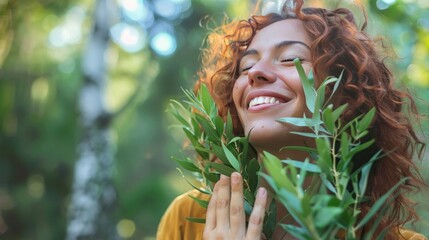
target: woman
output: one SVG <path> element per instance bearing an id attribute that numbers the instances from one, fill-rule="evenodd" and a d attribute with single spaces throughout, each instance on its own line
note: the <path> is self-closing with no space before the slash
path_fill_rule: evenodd
<path id="1" fill-rule="evenodd" d="M 417 136 L 413 129 L 409 118 L 403 114 L 403 108 L 409 106 L 409 113 L 417 114 L 413 99 L 406 93 L 394 88 L 393 77 L 378 53 L 377 41 L 371 39 L 365 32 L 366 20 L 362 28 L 358 28 L 351 11 L 341 8 L 333 11 L 319 8 L 302 8 L 303 0 L 296 0 L 291 8 L 284 5 L 280 13 L 274 13 L 263 16 L 253 16 L 247 21 L 234 22 L 221 27 L 209 36 L 208 47 L 203 53 L 204 60 L 199 82 L 208 85 L 223 117 L 230 111 L 234 118 L 236 134 L 241 136 L 251 131 L 250 142 L 258 152 L 267 151 L 282 159 L 303 159 L 307 157 L 300 152 L 279 150 L 286 145 L 300 145 L 305 146 L 314 144 L 308 139 L 289 132 L 306 130 L 275 121 L 283 117 L 302 117 L 307 111 L 304 92 L 293 60 L 299 57 L 306 72 L 313 71 L 317 83 L 329 76 L 338 76 L 344 71 L 342 80 L 332 103 L 336 106 L 348 103 L 347 109 L 341 117 L 342 121 L 347 122 L 375 107 L 377 111 L 370 132 L 371 137 L 375 139 L 377 148 L 389 153 L 376 161 L 372 169 L 366 193 L 371 200 L 361 205 L 364 213 L 386 192 L 404 177 L 408 177 L 409 181 L 399 187 L 397 198 L 392 199 L 391 211 L 383 219 L 377 231 L 388 229 L 386 239 L 427 239 L 422 235 L 402 229 L 404 223 L 417 219 L 413 204 L 404 194 L 410 190 L 417 189 L 423 184 L 412 159 L 415 153 L 423 151 L 424 144 Z M 255 204 L 247 227 L 243 204 L 242 177 L 237 173 L 233 173 L 230 178 L 223 176 L 215 186 L 207 211 L 199 206 L 190 198 L 184 195 L 176 199 L 169 208 L 161 221 L 158 231 L 158 239 L 261 239 L 264 213 L 268 200 L 267 188 L 261 187 L 258 191 Z M 279 227 L 274 234 L 274 239 L 292 239 Z M 186 221 L 185 217 L 195 217 L 206 218 L 206 225 Z M 288 214 L 284 209 L 279 209 L 278 219 Z M 363 156 L 364 161 L 368 161 L 373 152 L 369 152 L 367 156 Z M 192 192 L 199 198 L 208 197 Z"/>

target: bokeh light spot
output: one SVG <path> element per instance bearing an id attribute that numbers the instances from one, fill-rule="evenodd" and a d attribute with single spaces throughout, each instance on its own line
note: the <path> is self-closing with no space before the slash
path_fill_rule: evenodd
<path id="1" fill-rule="evenodd" d="M 148 8 L 144 1 L 140 0 L 121 0 L 120 3 L 124 12 L 125 16 L 134 21 L 139 22 L 145 22 L 149 20 L 153 19 L 153 15 L 151 11 Z"/>
<path id="2" fill-rule="evenodd" d="M 117 229 L 118 234 L 123 238 L 129 238 L 133 236 L 135 232 L 136 229 L 135 224 L 134 222 L 128 219 L 123 219 L 121 220 L 120 220 L 116 227 Z"/>
<path id="3" fill-rule="evenodd" d="M 50 31 L 48 38 L 49 44 L 54 47 L 59 48 L 66 47 L 72 45 L 76 45 L 80 43 L 82 39 L 82 24 L 85 17 L 85 11 L 80 7 L 72 7 L 66 14 L 65 21 L 54 28 Z"/>
<path id="4" fill-rule="evenodd" d="M 45 190 L 44 185 L 44 180 L 43 176 L 39 175 L 32 175 L 28 180 L 27 187 L 28 193 L 31 197 L 36 198 L 41 198 L 43 195 Z"/>
<path id="5" fill-rule="evenodd" d="M 31 89 L 31 96 L 34 101 L 42 102 L 43 101 L 48 97 L 49 93 L 49 84 L 47 79 L 43 78 L 39 78 L 33 82 Z"/>
<path id="6" fill-rule="evenodd" d="M 124 50 L 132 53 L 137 52 L 143 49 L 146 43 L 146 34 L 140 29 L 128 24 L 121 22 L 112 27 L 110 32 L 112 37 L 113 41 L 117 44 Z"/>
<path id="7" fill-rule="evenodd" d="M 175 37 L 171 34 L 166 32 L 159 32 L 152 38 L 151 42 L 151 46 L 154 51 L 159 55 L 164 56 L 168 56 L 172 54 L 176 51 L 177 46 Z"/>
<path id="8" fill-rule="evenodd" d="M 177 17 L 181 12 L 180 6 L 177 4 L 169 0 L 158 0 L 153 2 L 153 5 L 156 12 L 159 15 L 166 18 L 171 19 L 177 18 Z"/>
<path id="9" fill-rule="evenodd" d="M 377 0 L 376 5 L 379 10 L 385 10 L 395 3 L 397 1 L 395 0 Z"/>

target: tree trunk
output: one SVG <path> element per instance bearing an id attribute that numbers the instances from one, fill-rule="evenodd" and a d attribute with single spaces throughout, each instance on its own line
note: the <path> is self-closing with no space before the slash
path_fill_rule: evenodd
<path id="1" fill-rule="evenodd" d="M 101 239 L 106 240 L 119 238 L 116 232 L 114 212 L 116 208 L 116 190 L 112 180 L 115 168 L 113 148 L 109 134 L 109 128 L 113 119 L 105 107 L 104 100 L 106 80 L 106 64 L 105 57 L 110 38 L 109 31 L 114 11 L 114 4 L 109 0 L 98 0 L 94 12 L 94 23 L 83 58 L 82 69 L 84 81 L 79 96 L 78 104 L 80 112 L 82 131 L 82 136 L 78 148 L 78 159 L 76 163 L 70 203 L 66 240 L 85 239 Z"/>

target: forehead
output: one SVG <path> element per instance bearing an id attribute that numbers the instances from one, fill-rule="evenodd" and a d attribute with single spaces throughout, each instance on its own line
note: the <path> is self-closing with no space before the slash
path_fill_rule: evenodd
<path id="1" fill-rule="evenodd" d="M 271 24 L 258 31 L 249 45 L 249 49 L 258 48 L 256 49 L 272 46 L 276 44 L 280 41 L 299 41 L 304 43 L 310 46 L 310 39 L 307 33 L 301 20 L 295 19 L 286 19 Z"/>

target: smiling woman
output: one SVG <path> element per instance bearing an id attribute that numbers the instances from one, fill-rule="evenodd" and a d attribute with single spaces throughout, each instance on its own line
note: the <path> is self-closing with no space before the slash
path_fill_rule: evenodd
<path id="1" fill-rule="evenodd" d="M 304 139 L 297 135 L 287 133 L 293 131 L 298 131 L 294 125 L 286 125 L 277 121 L 283 117 L 302 117 L 306 110 L 306 101 L 300 78 L 293 61 L 296 57 L 300 59 L 307 74 L 312 67 L 310 50 L 309 48 L 310 40 L 301 21 L 294 18 L 273 23 L 259 31 L 255 36 L 240 61 L 239 68 L 239 75 L 235 83 L 232 93 L 234 105 L 245 133 L 252 131 L 250 138 L 253 145 L 259 152 L 266 151 L 278 153 L 281 148 L 288 145 L 297 144 L 304 145 Z M 290 157 L 289 153 L 282 151 L 282 155 Z"/>
<path id="2" fill-rule="evenodd" d="M 394 78 L 378 53 L 378 42 L 369 37 L 365 31 L 366 22 L 361 29 L 356 24 L 352 13 L 347 9 L 341 8 L 333 10 L 318 8 L 303 8 L 303 0 L 288 1 L 279 12 L 261 16 L 253 16 L 249 19 L 231 23 L 223 26 L 209 36 L 207 49 L 203 53 L 203 66 L 196 90 L 202 84 L 207 85 L 219 109 L 219 115 L 226 120 L 230 111 L 236 136 L 249 136 L 250 142 L 258 153 L 269 152 L 281 159 L 303 160 L 311 157 L 308 153 L 294 150 L 284 150 L 285 146 L 311 147 L 315 145 L 314 139 L 291 133 L 309 131 L 309 127 L 300 127 L 280 122 L 279 118 L 311 116 L 307 103 L 300 76 L 294 63 L 294 59 L 299 59 L 306 74 L 313 71 L 316 87 L 329 76 L 342 76 L 333 98 L 327 102 L 336 107 L 348 104 L 339 121 L 345 125 L 374 108 L 375 115 L 369 129 L 368 137 L 375 139 L 375 146 L 354 159 L 353 166 L 356 170 L 369 161 L 375 152 L 380 151 L 384 153 L 374 164 L 369 175 L 365 202 L 361 203 L 361 219 L 374 204 L 399 182 L 406 178 L 406 182 L 398 187 L 394 195 L 386 197 L 391 204 L 386 214 L 378 216 L 381 220 L 371 238 L 375 238 L 381 233 L 385 233 L 386 239 L 427 239 L 422 235 L 403 229 L 404 223 L 417 219 L 413 204 L 406 196 L 407 192 L 420 188 L 423 183 L 411 158 L 420 153 L 424 146 L 411 125 L 411 120 L 417 113 L 412 96 L 394 87 Z M 246 218 L 243 191 L 243 177 L 237 172 L 229 176 L 221 176 L 214 189 L 206 210 L 184 195 L 176 199 L 169 208 L 161 221 L 158 231 L 158 239 L 260 239 L 265 237 L 262 233 L 265 210 L 273 192 L 262 180 L 250 216 Z M 277 202 L 277 222 L 295 224 L 287 209 Z M 354 239 L 364 236 L 372 227 L 375 220 L 363 226 L 357 236 L 334 235 L 339 238 Z M 274 230 L 273 239 L 294 239 L 280 225 Z M 205 225 L 186 221 L 187 217 L 206 218 Z M 208 199 L 195 191 L 186 194 Z M 335 90 L 328 84 L 326 94 L 330 94 Z M 304 186 L 310 186 L 310 182 L 305 179 Z M 403 113 L 409 109 L 409 115 Z"/>

